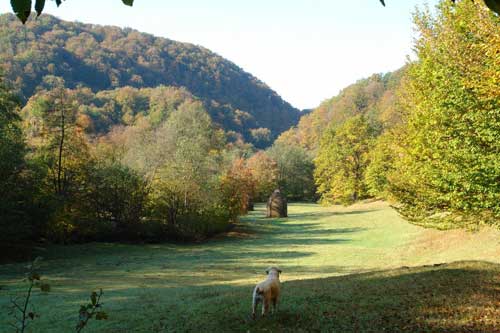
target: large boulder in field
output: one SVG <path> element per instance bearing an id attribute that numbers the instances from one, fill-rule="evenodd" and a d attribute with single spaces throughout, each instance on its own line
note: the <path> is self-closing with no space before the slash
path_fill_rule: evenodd
<path id="1" fill-rule="evenodd" d="M 288 217 L 287 210 L 287 201 L 285 197 L 280 191 L 279 189 L 276 189 L 270 197 L 267 203 L 267 217 L 270 218 L 276 218 L 274 217 L 281 218 Z"/>

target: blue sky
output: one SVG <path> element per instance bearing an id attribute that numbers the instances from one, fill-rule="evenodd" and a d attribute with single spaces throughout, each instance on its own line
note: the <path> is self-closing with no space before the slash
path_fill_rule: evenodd
<path id="1" fill-rule="evenodd" d="M 133 8 L 122 5 L 120 0 L 69 0 L 56 9 L 54 1 L 47 1 L 46 12 L 67 20 L 77 20 L 81 22 L 129 27 L 158 36 L 201 45 L 227 58 L 266 83 L 286 100 L 299 108 L 313 108 L 322 101 L 335 95 L 344 87 L 373 73 L 395 70 L 403 65 L 410 54 L 414 35 L 411 16 L 416 5 L 423 6 L 426 0 L 386 0 L 387 7 L 383 8 L 378 0 L 209 0 L 136 0 Z M 9 2 L 4 0 L 0 6 L 1 13 L 10 11 Z M 434 5 L 438 0 L 428 0 L 429 5 Z"/>

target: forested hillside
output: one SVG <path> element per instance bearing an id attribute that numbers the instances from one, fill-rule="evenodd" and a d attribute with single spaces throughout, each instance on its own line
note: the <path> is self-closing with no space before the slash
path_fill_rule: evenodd
<path id="1" fill-rule="evenodd" d="M 351 203 L 359 199 L 365 198 L 370 195 L 366 172 L 370 159 L 369 155 L 373 148 L 376 138 L 401 121 L 401 111 L 398 105 L 397 94 L 405 68 L 394 72 L 383 74 L 375 74 L 365 79 L 360 80 L 342 90 L 337 96 L 325 101 L 317 108 L 301 118 L 297 126 L 283 133 L 277 140 L 273 147 L 291 147 L 305 152 L 311 162 L 314 160 L 313 171 L 306 175 L 310 184 L 316 183 L 316 190 L 319 195 L 312 198 L 316 199 L 320 196 L 324 203 Z M 384 170 L 373 169 L 373 182 L 387 182 L 378 178 L 386 174 Z"/>
<path id="2" fill-rule="evenodd" d="M 186 103 L 192 103 L 199 100 L 184 88 L 179 88 L 168 86 L 160 86 L 153 88 L 135 88 L 127 86 L 110 90 L 105 90 L 93 93 L 90 88 L 80 87 L 71 90 L 76 102 L 76 116 L 79 124 L 87 135 L 93 138 L 105 137 L 114 127 L 135 125 L 142 121 L 147 121 L 151 126 L 156 127 L 166 120 L 168 115 Z M 52 103 L 59 96 L 54 96 L 53 91 L 55 82 L 65 83 L 55 76 L 46 76 L 44 84 L 48 86 L 47 90 L 40 90 L 29 99 L 23 110 L 22 115 L 25 121 L 29 136 L 37 131 L 39 121 L 40 109 L 44 105 Z"/>
<path id="3" fill-rule="evenodd" d="M 399 85 L 404 68 L 394 72 L 383 74 L 375 74 L 368 78 L 360 80 L 344 89 L 336 96 L 323 102 L 320 106 L 301 118 L 297 126 L 285 132 L 279 137 L 278 142 L 300 146 L 314 153 L 319 147 L 320 139 L 326 129 L 330 126 L 338 126 L 350 118 L 357 115 L 365 115 L 372 125 L 380 130 L 397 122 L 399 116 L 396 107 L 396 103 L 395 92 Z"/>
<path id="4" fill-rule="evenodd" d="M 184 87 L 193 95 L 201 99 L 213 120 L 223 126 L 226 131 L 235 131 L 244 135 L 245 139 L 260 147 L 268 146 L 281 133 L 297 123 L 300 112 L 289 104 L 263 83 L 231 62 L 202 47 L 161 38 L 133 30 L 62 21 L 50 15 L 45 15 L 23 26 L 12 14 L 0 15 L 0 63 L 6 77 L 14 86 L 23 101 L 27 101 L 43 83 L 47 76 L 63 77 L 67 88 L 85 86 L 95 92 L 129 86 L 137 88 L 164 86 Z"/>

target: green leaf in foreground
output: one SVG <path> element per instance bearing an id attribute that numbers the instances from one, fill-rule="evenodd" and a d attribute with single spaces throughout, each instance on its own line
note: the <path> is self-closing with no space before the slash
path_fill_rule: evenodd
<path id="1" fill-rule="evenodd" d="M 44 8 L 45 4 L 45 0 L 36 0 L 35 5 L 35 9 L 38 17 L 39 16 L 40 16 Z"/>
<path id="2" fill-rule="evenodd" d="M 13 10 L 16 15 L 21 21 L 24 24 L 27 20 L 31 12 L 31 0 L 11 0 L 11 6 Z"/>
<path id="3" fill-rule="evenodd" d="M 108 317 L 107 313 L 100 311 L 101 312 L 96 312 L 95 319 L 98 320 L 107 320 L 108 318 Z"/>

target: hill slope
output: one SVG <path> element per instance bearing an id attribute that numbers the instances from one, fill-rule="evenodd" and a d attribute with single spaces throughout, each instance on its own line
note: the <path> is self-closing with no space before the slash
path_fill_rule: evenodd
<path id="1" fill-rule="evenodd" d="M 318 149 L 321 137 L 325 130 L 331 125 L 336 126 L 357 115 L 362 114 L 367 117 L 374 127 L 390 127 L 399 120 L 398 110 L 395 103 L 396 95 L 396 91 L 400 83 L 405 68 L 393 72 L 382 74 L 375 74 L 365 79 L 360 80 L 353 84 L 345 88 L 336 96 L 323 102 L 319 107 L 304 115 L 300 120 L 297 126 L 283 133 L 278 139 L 279 141 L 300 146 L 314 152 Z"/>
<path id="2" fill-rule="evenodd" d="M 26 102 L 48 74 L 63 77 L 68 87 L 72 88 L 81 85 L 91 88 L 94 92 L 128 86 L 137 87 L 155 87 L 160 85 L 184 87 L 197 97 L 202 99 L 215 120 L 221 122 L 225 129 L 239 131 L 244 127 L 243 133 L 247 139 L 252 139 L 252 129 L 269 128 L 272 139 L 298 122 L 300 112 L 285 101 L 266 85 L 228 60 L 202 47 L 161 38 L 129 29 L 69 22 L 64 21 L 49 15 L 44 15 L 33 22 L 28 22 L 25 29 L 12 14 L 0 15 L 0 67 L 14 84 Z"/>

